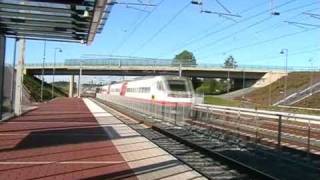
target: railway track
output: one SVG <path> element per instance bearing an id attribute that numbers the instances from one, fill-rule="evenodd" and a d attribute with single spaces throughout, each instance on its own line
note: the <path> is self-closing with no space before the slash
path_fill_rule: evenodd
<path id="1" fill-rule="evenodd" d="M 217 161 L 211 157 L 206 154 L 199 151 L 182 143 L 159 132 L 155 131 L 151 129 L 145 129 L 143 130 L 137 131 L 152 141 L 160 147 L 164 149 L 168 152 L 173 155 L 180 160 L 210 179 L 250 179 L 250 176 L 249 176 L 229 167 L 226 165 Z"/>
<path id="2" fill-rule="evenodd" d="M 182 127 L 178 127 L 166 122 L 155 120 L 146 116 L 123 109 L 112 104 L 108 104 L 108 107 L 102 106 L 112 113 L 118 118 L 165 150 L 184 162 L 197 171 L 210 179 L 315 179 L 320 176 L 317 169 L 299 164 L 292 160 L 281 157 L 271 149 L 244 142 L 235 138 L 230 138 L 217 131 L 208 131 L 207 129 L 196 126 L 186 125 Z M 141 124 L 134 123 L 127 116 L 151 126 L 153 128 L 146 128 Z M 100 101 L 100 105 L 105 102 Z"/>
<path id="3" fill-rule="evenodd" d="M 99 105 L 107 110 L 120 120 L 163 149 L 174 156 L 178 159 L 183 162 L 209 179 L 221 179 L 219 180 L 228 179 L 275 179 L 262 174 L 254 174 L 249 175 L 243 171 L 240 171 L 231 166 L 226 163 L 221 163 L 221 159 L 218 161 L 217 159 L 213 158 L 206 153 L 199 151 L 196 147 L 189 146 L 173 137 L 169 135 L 160 129 L 172 130 L 172 126 L 166 127 L 162 124 L 162 128 L 158 128 L 156 131 L 154 128 L 146 128 L 141 124 L 133 121 L 129 118 L 120 113 L 114 109 L 110 109 L 110 107 L 103 106 Z M 150 123 L 145 123 L 150 125 Z"/>
<path id="4" fill-rule="evenodd" d="M 197 124 L 207 124 L 209 128 L 213 128 L 213 126 L 219 129 L 223 129 L 232 133 L 236 133 L 244 135 L 251 137 L 260 141 L 268 142 L 270 144 L 277 145 L 277 142 L 279 134 L 279 119 L 277 119 L 277 115 L 263 115 L 252 113 L 249 114 L 244 112 L 238 111 L 234 111 L 224 112 L 220 110 L 216 111 L 212 110 L 208 115 L 203 109 L 199 109 L 195 108 L 200 114 L 200 116 L 193 119 L 193 122 L 189 121 L 190 123 Z M 303 150 L 307 153 L 313 153 L 315 154 L 320 153 L 320 131 L 319 124 L 300 122 L 291 120 L 287 120 L 283 116 L 281 124 L 281 133 L 280 141 L 283 142 L 283 147 L 287 147 L 300 150 Z"/>

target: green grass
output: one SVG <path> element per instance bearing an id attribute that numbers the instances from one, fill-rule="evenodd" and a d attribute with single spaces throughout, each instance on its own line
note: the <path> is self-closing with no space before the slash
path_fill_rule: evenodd
<path id="1" fill-rule="evenodd" d="M 294 106 L 303 107 L 307 107 L 320 109 L 320 92 L 316 93 L 301 101 L 295 104 L 294 105 Z"/>
<path id="2" fill-rule="evenodd" d="M 253 91 L 246 95 L 245 96 L 246 100 L 253 103 L 257 104 L 264 105 L 264 106 L 269 105 L 269 97 L 271 97 L 271 102 L 272 104 L 282 99 L 283 98 L 284 86 L 284 82 L 285 78 L 284 77 L 269 85 L 267 86 Z M 287 95 L 289 95 L 296 92 L 296 91 L 301 90 L 309 86 L 310 84 L 310 77 L 311 73 L 309 72 L 296 72 L 292 73 L 289 73 L 288 77 L 287 78 Z M 320 74 L 319 72 L 315 72 L 314 74 L 313 72 L 313 82 L 316 82 L 320 80 Z"/>
<path id="3" fill-rule="evenodd" d="M 237 100 L 232 100 L 224 99 L 219 97 L 213 96 L 205 96 L 204 101 L 205 104 L 219 105 L 224 106 L 228 106 L 239 107 L 241 104 L 241 102 Z"/>
<path id="4" fill-rule="evenodd" d="M 206 104 L 218 105 L 223 106 L 238 107 L 256 109 L 273 111 L 277 111 L 294 113 L 301 114 L 316 115 L 320 115 L 320 111 L 317 111 L 305 109 L 300 109 L 283 107 L 273 106 L 264 105 L 256 104 L 248 102 L 241 101 L 235 100 L 224 99 L 219 97 L 213 96 L 205 96 L 204 101 L 205 105 Z"/>
<path id="5" fill-rule="evenodd" d="M 41 81 L 38 79 L 34 77 L 29 75 L 25 75 L 23 80 L 24 80 L 23 82 L 26 88 L 30 91 L 30 95 L 34 98 L 35 101 L 41 101 Z M 52 99 L 51 89 L 52 87 L 50 84 L 46 83 L 44 83 L 43 94 L 43 99 L 44 101 Z M 55 87 L 54 92 L 54 98 L 57 97 L 64 97 L 68 96 L 60 89 L 61 88 Z"/>

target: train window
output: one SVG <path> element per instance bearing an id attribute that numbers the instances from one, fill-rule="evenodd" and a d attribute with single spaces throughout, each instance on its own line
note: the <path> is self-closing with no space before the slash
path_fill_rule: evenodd
<path id="1" fill-rule="evenodd" d="M 166 81 L 168 82 L 169 89 L 172 91 L 187 91 L 187 89 L 185 81 L 177 80 L 170 80 Z"/>

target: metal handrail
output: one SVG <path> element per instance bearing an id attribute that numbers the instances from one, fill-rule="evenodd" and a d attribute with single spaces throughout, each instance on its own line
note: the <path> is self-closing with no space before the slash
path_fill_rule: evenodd
<path id="1" fill-rule="evenodd" d="M 258 110 L 246 108 L 231 107 L 225 106 L 212 105 L 204 104 L 198 104 L 200 105 L 195 105 L 194 108 L 200 109 L 213 110 L 215 109 L 222 110 L 230 112 L 238 113 L 240 112 L 241 114 L 246 113 L 254 113 L 256 116 L 261 117 L 276 118 L 276 119 L 280 116 L 284 117 L 287 119 L 293 119 L 306 120 L 306 121 L 310 120 L 315 121 L 319 121 L 320 123 L 320 116 L 310 115 L 301 114 L 282 112 L 273 111 L 263 110 Z"/>
<path id="2" fill-rule="evenodd" d="M 120 60 L 110 59 L 112 60 L 90 61 L 81 62 L 81 66 L 88 67 L 166 67 L 171 68 L 169 67 L 179 68 L 181 64 L 173 63 L 170 61 L 154 61 L 130 60 L 132 61 L 126 60 Z M 193 65 L 195 64 L 182 63 L 181 66 L 183 68 L 190 68 L 217 69 L 221 69 L 233 71 L 250 70 L 273 71 L 283 71 L 283 66 L 271 66 L 249 65 L 240 65 L 235 68 L 227 68 L 222 64 L 208 64 L 204 63 Z M 55 63 L 55 65 L 52 63 L 44 63 L 46 64 L 38 63 L 29 63 L 25 65 L 26 68 L 39 67 L 50 68 L 55 67 L 60 68 L 58 67 L 72 68 L 80 66 L 80 62 L 67 62 L 62 63 Z M 318 69 L 308 67 L 296 66 L 287 67 L 289 71 L 318 71 Z"/>

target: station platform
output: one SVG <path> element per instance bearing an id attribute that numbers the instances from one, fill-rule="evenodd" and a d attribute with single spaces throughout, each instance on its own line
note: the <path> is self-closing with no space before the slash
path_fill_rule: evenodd
<path id="1" fill-rule="evenodd" d="M 92 101 L 88 99 L 69 98 L 61 98 L 45 103 L 39 105 L 37 109 L 26 113 L 22 116 L 0 123 L 0 179 L 74 179 L 183 179 L 205 179 L 201 175 L 166 152 L 145 138 L 97 105 Z"/>

